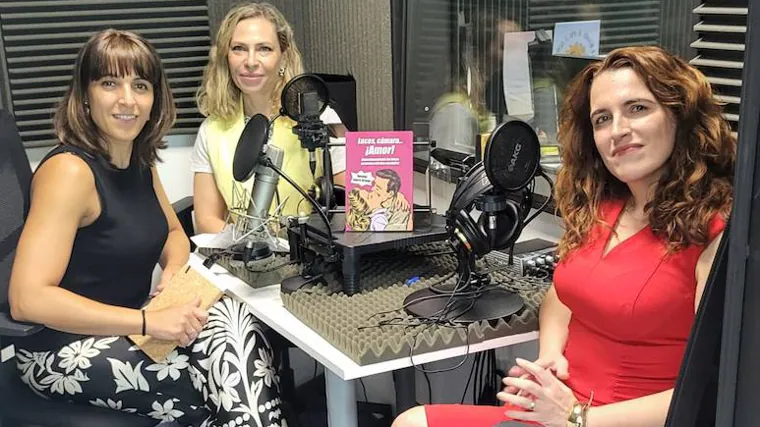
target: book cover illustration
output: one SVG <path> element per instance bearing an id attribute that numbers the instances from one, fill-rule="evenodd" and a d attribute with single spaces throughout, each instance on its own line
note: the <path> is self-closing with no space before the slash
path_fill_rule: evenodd
<path id="1" fill-rule="evenodd" d="M 409 131 L 377 131 L 373 132 L 346 132 L 346 184 L 345 189 L 346 231 L 413 231 L 413 133 Z"/>

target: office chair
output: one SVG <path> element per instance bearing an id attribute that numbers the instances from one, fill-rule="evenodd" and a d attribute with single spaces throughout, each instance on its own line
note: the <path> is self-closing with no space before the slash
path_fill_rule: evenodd
<path id="1" fill-rule="evenodd" d="M 29 192 L 32 174 L 29 162 L 13 118 L 6 110 L 0 110 L 0 349 L 7 347 L 7 337 L 29 336 L 42 330 L 44 326 L 15 322 L 9 314 L 8 291 L 11 267 L 17 244 L 30 203 Z M 152 427 L 159 423 L 154 419 L 93 406 L 68 404 L 49 401 L 34 394 L 17 376 L 14 358 L 4 363 L 0 362 L 0 427 L 31 426 L 48 427 Z"/>

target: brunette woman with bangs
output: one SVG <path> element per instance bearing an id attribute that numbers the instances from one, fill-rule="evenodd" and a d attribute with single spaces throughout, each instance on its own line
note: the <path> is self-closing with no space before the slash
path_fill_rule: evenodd
<path id="1" fill-rule="evenodd" d="M 505 425 L 663 427 L 694 317 L 731 207 L 736 142 L 704 75 L 687 63 L 656 47 L 636 47 L 614 50 L 603 61 L 589 65 L 569 86 L 561 114 L 560 138 L 563 164 L 558 176 L 555 196 L 566 230 L 559 244 L 560 261 L 540 310 L 539 358 L 534 363 L 520 359 L 504 381 L 506 388 L 496 396 L 507 404 L 503 407 L 441 405 L 413 408 L 400 416 L 393 426 L 491 426 L 513 420 Z"/>
<path id="2" fill-rule="evenodd" d="M 107 29 L 94 35 L 80 50 L 74 68 L 72 81 L 56 112 L 54 124 L 60 143 L 43 158 L 33 177 L 30 210 L 16 252 L 8 293 L 13 318 L 44 325 L 48 328 L 32 336 L 15 341 L 18 372 L 23 382 L 43 397 L 74 404 L 101 406 L 192 426 L 251 425 L 284 425 L 279 407 L 279 393 L 271 353 L 262 332 L 245 304 L 225 296 L 207 312 L 199 308 L 200 300 L 158 311 L 141 311 L 149 297 L 153 269 L 158 262 L 163 270 L 158 292 L 189 259 L 189 242 L 166 196 L 155 167 L 164 138 L 176 119 L 176 111 L 163 66 L 153 46 L 135 33 Z M 181 342 L 181 347 L 156 364 L 125 337 L 139 334 Z"/>

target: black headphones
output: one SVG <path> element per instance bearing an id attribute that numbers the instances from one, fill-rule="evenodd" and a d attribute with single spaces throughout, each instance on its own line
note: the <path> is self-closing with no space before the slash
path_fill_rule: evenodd
<path id="1" fill-rule="evenodd" d="M 447 227 L 451 236 L 450 242 L 454 245 L 455 249 L 461 248 L 477 257 L 481 257 L 493 250 L 498 250 L 510 247 L 521 233 L 523 222 L 528 211 L 524 207 L 525 200 L 529 197 L 523 197 L 521 202 L 517 202 L 503 195 L 489 195 L 480 190 L 480 197 L 476 204 L 482 213 L 476 220 L 471 215 L 471 210 L 466 207 L 447 212 Z"/>
<path id="2" fill-rule="evenodd" d="M 345 187 L 337 184 L 333 184 L 333 188 L 329 190 L 327 181 L 322 175 L 316 179 L 314 183 L 308 191 L 309 195 L 313 197 L 320 205 L 325 206 L 329 209 L 332 209 L 341 204 L 336 196 L 336 190 L 342 194 L 345 194 Z M 329 196 L 330 200 L 327 200 Z"/>
<path id="3" fill-rule="evenodd" d="M 487 144 L 483 161 L 477 164 L 465 174 L 455 190 L 447 216 L 447 226 L 450 236 L 450 241 L 456 248 L 461 248 L 477 257 L 481 257 L 493 250 L 505 249 L 513 245 L 522 232 L 522 228 L 533 203 L 533 194 L 528 185 L 539 170 L 540 146 L 534 130 L 526 123 L 517 119 L 509 119 L 497 127 L 491 135 Z M 473 219 L 469 212 L 476 206 L 481 213 L 477 220 Z M 507 193 L 519 194 L 519 201 L 508 197 Z"/>

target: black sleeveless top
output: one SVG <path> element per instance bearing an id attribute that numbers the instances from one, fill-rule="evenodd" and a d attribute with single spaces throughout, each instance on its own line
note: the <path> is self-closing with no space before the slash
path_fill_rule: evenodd
<path id="1" fill-rule="evenodd" d="M 150 168 L 141 164 L 133 151 L 129 166 L 125 169 L 118 169 L 101 155 L 94 155 L 76 147 L 60 145 L 47 154 L 40 164 L 54 156 L 63 153 L 73 153 L 85 161 L 92 171 L 101 207 L 101 215 L 91 224 L 77 230 L 68 266 L 59 286 L 90 299 L 106 304 L 134 308 L 141 307 L 149 295 L 153 270 L 158 262 L 168 235 L 168 224 L 153 187 L 153 180 Z M 81 337 L 53 330 L 49 328 L 18 343 L 22 348 L 39 351 L 58 348 Z"/>

